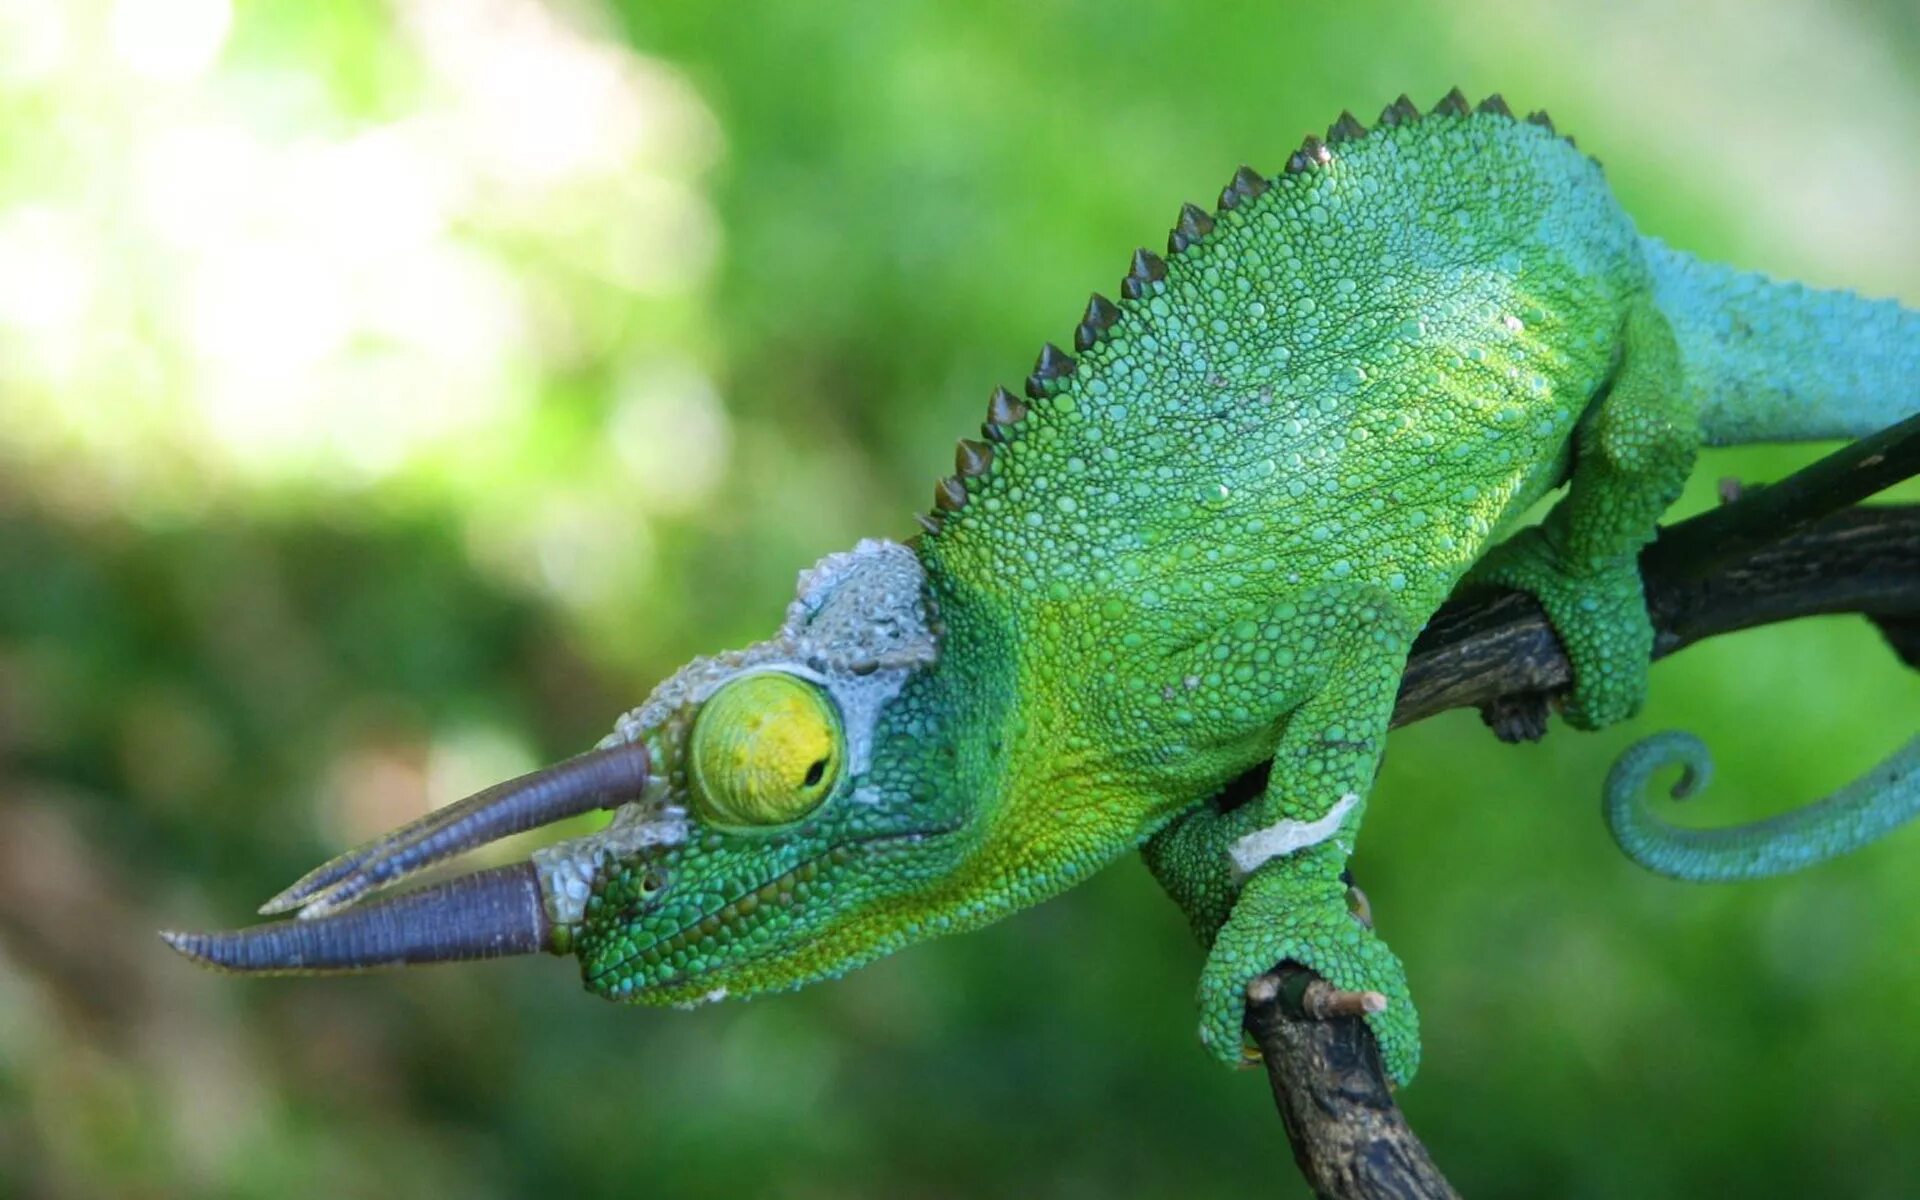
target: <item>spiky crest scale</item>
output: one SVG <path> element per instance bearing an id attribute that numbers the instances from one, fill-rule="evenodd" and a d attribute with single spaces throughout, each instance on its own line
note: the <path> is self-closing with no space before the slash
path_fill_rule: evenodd
<path id="1" fill-rule="evenodd" d="M 955 461 L 957 475 L 964 479 L 983 475 L 991 465 L 994 453 L 992 447 L 984 443 L 967 439 L 961 439 L 957 443 Z"/>
<path id="2" fill-rule="evenodd" d="M 1212 216 L 1189 201 L 1182 207 L 1179 220 L 1169 235 L 1168 248 L 1170 254 L 1179 254 L 1214 230 L 1215 222 Z"/>
<path id="3" fill-rule="evenodd" d="M 1284 166 L 1287 174 L 1298 174 L 1332 161 L 1332 154 L 1319 137 L 1309 134 L 1303 141 L 1302 146 L 1290 156 Z"/>
<path id="4" fill-rule="evenodd" d="M 1343 110 L 1339 117 L 1328 129 L 1326 140 L 1329 144 L 1336 145 L 1355 140 L 1365 136 L 1367 129 L 1353 115 L 1350 110 Z"/>
<path id="5" fill-rule="evenodd" d="M 1005 442 L 1011 438 L 1013 426 L 1023 419 L 1029 411 L 1025 403 L 1016 397 L 1003 386 L 996 386 L 989 400 L 987 420 L 982 426 L 982 435 L 993 442 Z"/>
<path id="6" fill-rule="evenodd" d="M 1255 199 L 1266 191 L 1270 185 L 1267 179 L 1250 166 L 1242 165 L 1222 191 L 1217 206 L 1220 211 L 1229 211 L 1243 201 Z"/>
<path id="7" fill-rule="evenodd" d="M 963 483 L 956 477 L 949 476 L 939 480 L 935 487 L 935 505 L 937 509 L 946 512 L 958 511 L 966 505 L 968 494 Z"/>
<path id="8" fill-rule="evenodd" d="M 1282 177 L 1266 177 L 1247 165 L 1239 168 L 1220 195 L 1216 211 L 1223 216 L 1260 197 L 1290 175 L 1300 175 L 1332 162 L 1337 156 L 1334 148 L 1364 139 L 1370 131 L 1345 109 L 1328 129 L 1325 139 L 1309 134 L 1287 160 Z M 1124 302 L 1118 305 L 1095 292 L 1075 332 L 1074 345 L 1081 354 L 1097 348 L 1126 314 L 1128 305 L 1146 300 L 1167 277 L 1166 260 L 1143 248 L 1136 250 L 1120 289 Z M 1449 90 L 1425 117 L 1404 93 L 1383 109 L 1375 127 L 1393 128 L 1428 119 L 1467 119 L 1478 117 L 1518 122 L 1501 93 L 1490 94 L 1476 106 L 1457 87 Z M 956 456 L 957 475 L 941 479 L 935 487 L 935 512 L 915 517 L 931 536 L 940 534 L 947 516 L 964 508 L 969 495 L 964 480 L 984 478 L 992 469 L 992 446 L 963 440 Z M 1026 396 L 1037 401 L 1050 395 L 1074 369 L 1077 361 L 1049 341 L 1042 349 L 1025 384 Z M 1029 407 L 1001 386 L 990 398 L 988 418 L 981 431 L 988 441 L 1006 444 L 1016 438 L 1015 426 L 1028 415 Z M 1191 202 L 1184 204 L 1168 239 L 1168 254 L 1177 256 L 1215 231 L 1217 218 Z M 1559 134 L 1545 110 L 1536 110 L 1523 119 L 1525 123 L 1541 127 L 1572 146 L 1574 139 Z M 968 455 L 967 446 L 985 452 Z"/>
<path id="9" fill-rule="evenodd" d="M 1150 285 L 1165 278 L 1167 269 L 1164 260 L 1144 248 L 1135 250 L 1128 275 L 1122 279 L 1121 293 L 1128 300 L 1139 300 L 1148 293 Z"/>
<path id="10" fill-rule="evenodd" d="M 1043 345 L 1025 385 L 1026 394 L 1033 399 L 1041 399 L 1051 394 L 1054 383 L 1070 374 L 1076 365 L 1075 361 L 1051 341 Z"/>
<path id="11" fill-rule="evenodd" d="M 1100 341 L 1114 322 L 1120 318 L 1122 312 L 1114 303 L 1098 293 L 1093 293 L 1090 298 L 1086 311 L 1075 332 L 1075 345 L 1077 350 L 1083 352 L 1090 349 Z"/>
<path id="12" fill-rule="evenodd" d="M 1421 115 L 1407 95 L 1403 94 L 1383 109 L 1377 124 L 1388 127 L 1394 127 L 1419 120 Z"/>

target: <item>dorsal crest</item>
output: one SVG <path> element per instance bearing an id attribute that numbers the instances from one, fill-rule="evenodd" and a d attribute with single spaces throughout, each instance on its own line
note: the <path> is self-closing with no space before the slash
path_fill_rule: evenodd
<path id="1" fill-rule="evenodd" d="M 1281 174 L 1267 177 L 1251 166 L 1240 166 L 1223 189 L 1212 212 L 1190 202 L 1183 205 L 1168 237 L 1166 259 L 1144 248 L 1134 251 L 1128 272 L 1121 280 L 1119 303 L 1095 292 L 1073 334 L 1074 352 L 1084 355 L 1102 345 L 1132 305 L 1149 302 L 1167 278 L 1167 259 L 1178 257 L 1204 241 L 1233 213 L 1296 176 L 1305 175 L 1335 163 L 1346 149 L 1365 140 L 1371 131 L 1349 111 L 1343 111 L 1322 136 L 1310 133 L 1285 160 Z M 1518 119 L 1498 92 L 1473 105 L 1458 88 L 1450 89 L 1425 115 L 1403 94 L 1383 109 L 1373 128 L 1398 128 L 1426 122 L 1487 119 L 1536 126 L 1560 137 L 1544 110 Z M 979 483 L 990 476 L 994 457 L 991 446 L 962 439 L 956 454 L 956 472 L 936 482 L 932 511 L 915 516 L 928 535 L 938 536 L 947 522 L 961 514 Z M 1078 363 L 1051 341 L 1043 347 L 1023 387 L 1029 401 L 1039 404 L 1062 389 Z M 991 444 L 1016 441 L 1031 408 L 1002 387 L 994 389 L 981 435 Z"/>

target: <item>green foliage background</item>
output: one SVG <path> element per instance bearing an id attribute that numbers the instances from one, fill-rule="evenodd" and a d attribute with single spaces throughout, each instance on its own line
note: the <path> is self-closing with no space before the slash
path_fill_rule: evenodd
<path id="1" fill-rule="evenodd" d="M 686 1014 L 622 1010 L 580 995 L 567 966 L 541 959 L 345 980 L 241 982 L 190 971 L 151 936 L 158 925 L 227 925 L 337 847 L 501 775 L 581 749 L 684 657 L 765 635 L 801 566 L 864 535 L 902 535 L 996 380 L 1013 381 L 1190 197 L 1207 201 L 1241 160 L 1274 170 L 1302 132 L 1409 92 L 1424 107 L 1451 85 L 1546 108 L 1595 155 L 1645 230 L 1740 264 L 1920 303 L 1920 21 L 1911 5 L 1394 3 L 660 3 L 581 5 L 246 1 L 197 65 L 142 58 L 138 28 L 104 4 L 67 5 L 54 52 L 37 6 L 0 7 L 0 353 L 0 1194 L 31 1196 L 529 1195 L 854 1196 L 1302 1194 L 1259 1073 L 1223 1074 L 1196 1049 L 1190 995 L 1200 952 L 1136 863 L 986 933 L 925 946 L 801 995 Z M 1794 879 L 1714 890 L 1666 883 L 1632 869 L 1606 841 L 1593 802 L 1609 756 L 1639 732 L 1685 724 L 1720 749 L 1713 820 L 1768 811 L 1836 784 L 1915 728 L 1920 690 L 1860 621 L 1824 620 L 1727 639 L 1658 668 L 1651 710 L 1630 728 L 1509 749 L 1462 713 L 1396 734 L 1356 869 L 1410 971 L 1426 1023 L 1427 1063 L 1404 1105 L 1466 1195 L 1911 1194 L 1919 1176 L 1920 832 Z M 469 153 L 438 124 L 360 170 L 313 221 L 357 198 L 379 222 L 410 162 L 441 152 L 430 251 L 459 265 L 412 292 L 383 272 L 416 242 L 296 259 L 320 283 L 344 260 L 403 310 L 307 347 L 316 293 L 247 248 L 312 197 L 309 177 L 219 217 L 281 160 L 438 112 L 481 134 Z M 531 183 L 520 167 L 619 114 L 541 104 L 605 67 L 636 131 L 601 163 Z M 1716 475 L 1777 476 L 1809 450 L 1713 455 L 1685 505 L 1709 504 Z M 587 56 L 557 76 L 516 77 L 502 49 L 546 37 Z M 232 138 L 173 159 L 177 131 L 213 123 L 268 156 L 210 176 Z M 501 312 L 414 338 L 406 321 L 464 313 L 480 296 Z M 527 139 L 523 159 L 479 168 L 495 137 Z M 223 265 L 241 272 L 237 306 L 206 290 Z"/>

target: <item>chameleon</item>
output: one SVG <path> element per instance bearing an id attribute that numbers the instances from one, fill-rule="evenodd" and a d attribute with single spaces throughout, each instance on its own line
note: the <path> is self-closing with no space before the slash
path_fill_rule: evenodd
<path id="1" fill-rule="evenodd" d="M 1360 999 L 1390 1076 L 1404 1084 L 1420 1061 L 1418 1020 L 1401 962 L 1358 911 L 1347 872 L 1410 645 L 1441 602 L 1460 588 L 1513 588 L 1537 597 L 1573 668 L 1562 712 L 1570 726 L 1594 730 L 1632 716 L 1644 700 L 1653 634 L 1636 560 L 1705 445 L 1860 437 L 1920 412 L 1920 312 L 1710 264 L 1638 232 L 1594 162 L 1541 113 L 1518 118 L 1497 94 L 1474 106 L 1455 88 L 1425 115 L 1402 95 L 1369 130 L 1349 113 L 1292 152 L 1277 175 L 1240 167 L 1210 210 L 1184 205 L 1163 254 L 1136 250 L 1116 299 L 1093 295 L 1066 351 L 1046 343 L 1021 393 L 995 388 L 979 439 L 964 439 L 911 540 L 868 539 L 807 569 L 775 635 L 746 648 L 695 659 L 659 685 L 591 751 L 459 801 L 323 865 L 261 908 L 280 920 L 226 933 L 163 932 L 171 946 L 206 965 L 246 973 L 316 972 L 549 951 L 577 956 L 587 990 L 615 1001 L 678 1006 L 797 989 L 929 937 L 976 928 L 1058 893 L 1135 849 L 1207 947 L 1198 989 L 1201 1041 L 1225 1063 L 1244 1062 L 1246 986 L 1280 962 L 1297 962 Z M 1653 773 L 1679 763 L 1695 785 L 1711 764 L 1697 739 L 1669 732 L 1636 744 L 1610 775 L 1603 806 L 1618 843 L 1644 867 L 1685 879 L 1743 879 L 1788 871 L 1860 846 L 1920 812 L 1920 736 L 1841 792 L 1766 823 L 1700 831 L 1666 824 L 1643 797 Z M 603 827 L 514 862 L 360 902 L 412 872 L 494 839 L 594 810 L 613 810 Z M 1223 788 L 1269 762 L 1264 789 L 1236 807 L 1219 803 Z M 1525 524 L 1530 505 L 1565 487 L 1545 518 Z"/>

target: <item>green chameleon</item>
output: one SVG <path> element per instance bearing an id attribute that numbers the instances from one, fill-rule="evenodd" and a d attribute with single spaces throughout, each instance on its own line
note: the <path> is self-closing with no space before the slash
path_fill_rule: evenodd
<path id="1" fill-rule="evenodd" d="M 1417 1022 L 1400 961 L 1354 911 L 1345 875 L 1411 641 L 1456 585 L 1510 586 L 1538 597 L 1572 660 L 1568 722 L 1595 729 L 1634 714 L 1646 689 L 1652 634 L 1635 560 L 1705 444 L 1863 436 L 1920 410 L 1920 312 L 1708 265 L 1636 232 L 1592 162 L 1540 114 L 1517 120 L 1497 95 L 1472 109 L 1456 89 L 1424 117 L 1403 96 L 1370 133 L 1349 114 L 1291 155 L 1278 177 L 1238 171 L 1211 212 L 1186 205 L 1163 257 L 1137 250 L 1117 301 L 1093 296 L 1068 354 L 1048 344 L 1023 391 L 994 391 L 981 441 L 964 440 L 913 542 L 866 541 L 805 571 L 778 634 L 747 649 L 696 660 L 663 683 L 592 752 L 459 802 L 319 868 L 261 910 L 298 916 L 235 933 L 163 935 L 195 960 L 246 972 L 320 971 L 542 951 L 577 954 L 588 989 L 617 1001 L 684 1004 L 795 988 L 931 936 L 981 926 L 1066 889 L 1136 847 L 1210 949 L 1199 987 L 1202 1040 L 1224 1061 L 1241 1061 L 1247 983 L 1287 959 L 1361 998 L 1391 1074 L 1405 1082 L 1419 1062 Z M 1789 870 L 1860 845 L 1920 811 L 1920 737 L 1848 790 L 1771 823 L 1717 831 L 1677 830 L 1641 809 L 1647 776 L 1678 761 L 1697 779 L 1708 765 L 1698 741 L 1666 733 L 1628 751 L 1605 800 L 1618 841 L 1641 864 L 1684 879 L 1747 878 Z M 616 810 L 605 828 L 502 866 L 357 906 L 362 895 L 470 846 L 598 807 Z M 1214 802 L 1229 782 L 1271 760 L 1265 792 L 1231 810 Z M 1529 505 L 1564 483 L 1568 492 L 1539 525 L 1515 529 Z"/>

